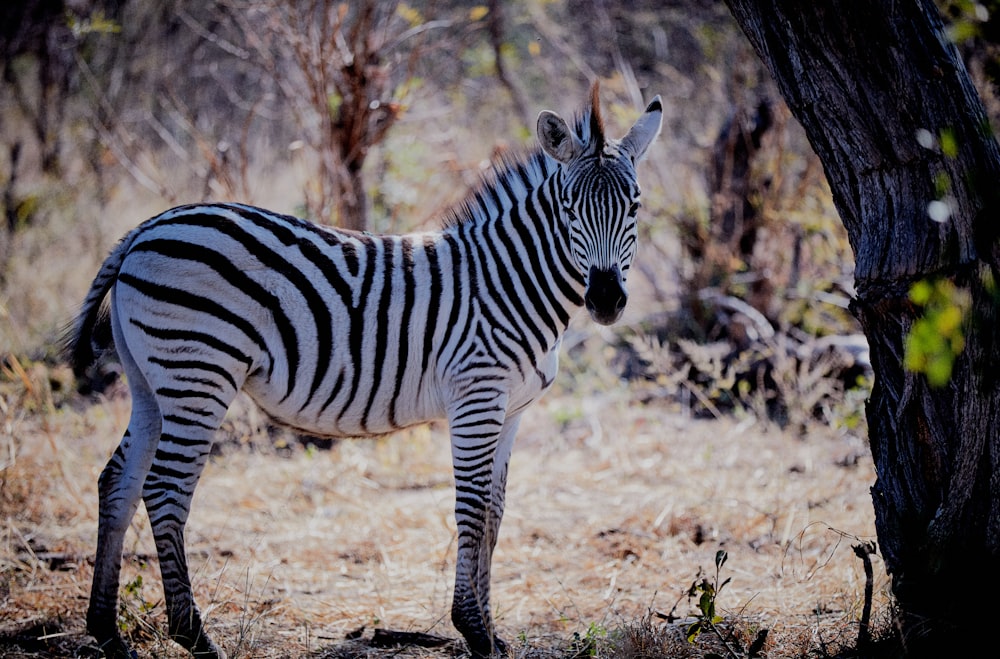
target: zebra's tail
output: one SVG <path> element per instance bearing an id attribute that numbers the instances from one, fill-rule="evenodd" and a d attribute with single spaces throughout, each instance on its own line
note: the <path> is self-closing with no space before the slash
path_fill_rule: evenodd
<path id="1" fill-rule="evenodd" d="M 121 266 L 137 233 L 133 231 L 126 235 L 117 245 L 105 260 L 93 281 L 79 313 L 74 321 L 67 326 L 63 334 L 62 353 L 72 367 L 77 378 L 91 379 L 89 373 L 105 351 L 113 345 L 110 318 L 110 310 L 107 296 L 116 281 Z"/>

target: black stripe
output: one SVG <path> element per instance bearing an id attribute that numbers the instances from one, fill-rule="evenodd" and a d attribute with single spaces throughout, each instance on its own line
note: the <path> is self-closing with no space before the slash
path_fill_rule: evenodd
<path id="1" fill-rule="evenodd" d="M 171 468 L 155 461 L 155 458 L 149 472 L 150 476 L 161 478 L 165 480 L 178 481 L 188 478 L 192 478 L 195 474 L 188 472 Z M 156 455 L 159 457 L 159 450 Z"/>
<path id="2" fill-rule="evenodd" d="M 488 304 L 480 304 L 480 311 L 486 322 L 478 324 L 475 332 L 483 346 L 493 346 L 509 359 L 509 364 L 516 367 L 521 378 L 526 377 L 518 354 L 507 342 L 502 340 L 505 336 L 510 338 L 514 344 L 522 349 L 522 356 L 526 353 L 530 360 L 533 367 L 535 366 L 535 354 L 526 343 L 526 338 L 522 336 L 518 337 L 512 335 L 501 326 L 499 320 L 490 311 Z M 492 359 L 488 362 L 480 364 L 475 361 L 471 361 L 468 368 L 472 369 L 479 365 L 487 367 L 494 365 L 497 355 L 491 354 Z M 488 330 L 490 336 L 485 335 Z M 470 272 L 475 270 L 471 267 Z"/>
<path id="3" fill-rule="evenodd" d="M 236 380 L 230 372 L 218 365 L 213 363 L 194 360 L 173 360 L 153 356 L 148 359 L 150 363 L 158 365 L 166 369 L 172 369 L 189 371 L 192 370 L 202 370 L 222 377 L 235 390 L 239 389 Z M 211 381 L 205 381 L 206 385 Z"/>
<path id="4" fill-rule="evenodd" d="M 255 240 L 248 234 L 226 225 L 220 228 L 229 236 L 236 240 L 264 265 L 288 279 L 302 294 L 311 312 L 317 333 L 315 370 L 309 394 L 299 411 L 303 410 L 311 403 L 327 373 L 332 360 L 333 346 L 331 309 L 312 283 L 298 267 L 279 254 Z M 337 288 L 334 282 L 343 283 L 335 271 L 335 266 L 315 244 L 281 224 L 276 220 L 294 221 L 293 225 L 300 229 L 311 228 L 310 234 L 319 235 L 314 225 L 304 225 L 296 218 L 271 214 L 246 207 L 236 206 L 231 208 L 247 220 L 268 231 L 284 245 L 298 247 L 300 253 Z M 349 307 L 350 290 L 347 286 L 336 291 Z M 346 258 L 349 243 L 339 243 Z M 323 239 L 330 245 L 332 236 L 322 235 Z M 350 259 L 345 259 L 351 269 Z M 354 257 L 354 269 L 357 264 Z"/>
<path id="5" fill-rule="evenodd" d="M 181 552 L 175 549 L 172 553 L 171 560 L 160 560 L 161 577 L 164 584 L 170 584 L 175 581 L 187 578 L 187 571 L 185 566 L 181 564 L 175 569 L 167 571 L 169 565 L 176 563 L 181 563 Z M 165 524 L 172 526 L 184 526 L 178 514 L 172 513 L 156 517 L 155 522 L 155 526 L 161 526 Z M 170 534 L 165 534 L 158 539 L 154 534 L 154 540 L 158 545 L 162 543 L 164 537 L 170 539 Z M 178 503 L 174 506 L 181 507 Z"/>
<path id="6" fill-rule="evenodd" d="M 210 444 L 211 442 L 204 439 L 195 439 L 182 437 L 165 433 L 161 435 L 161 443 L 175 444 L 176 446 L 187 447 Z"/>
<path id="7" fill-rule="evenodd" d="M 504 282 L 497 282 L 491 274 L 489 266 L 491 262 L 500 265 L 500 260 L 496 258 L 497 248 L 493 245 L 492 252 L 487 252 L 483 245 L 488 242 L 492 244 L 492 238 L 480 234 L 468 243 L 469 250 L 476 253 L 475 264 L 470 269 L 471 276 L 480 283 L 479 267 L 482 270 L 481 285 L 474 286 L 480 300 L 484 302 L 480 310 L 493 332 L 504 331 L 509 335 L 513 335 L 515 343 L 528 353 L 533 352 L 526 336 L 525 328 L 537 332 L 537 328 L 527 322 L 527 314 L 517 295 L 506 289 Z M 493 313 L 494 306 L 500 311 L 500 316 Z M 538 343 L 544 343 L 543 337 Z"/>
<path id="8" fill-rule="evenodd" d="M 184 454 L 167 450 L 159 446 L 156 451 L 154 461 L 165 462 L 163 461 L 176 462 L 187 464 L 196 463 L 200 456 L 191 456 Z"/>
<path id="9" fill-rule="evenodd" d="M 359 273 L 360 264 L 360 260 L 357 254 L 356 246 L 350 242 L 344 242 L 342 245 L 342 252 L 348 271 L 352 278 L 357 277 Z"/>
<path id="10" fill-rule="evenodd" d="M 216 416 L 216 414 L 207 410 L 200 408 L 193 407 L 189 405 L 184 405 L 179 408 L 182 410 L 201 417 L 207 418 Z"/>
<path id="11" fill-rule="evenodd" d="M 317 419 L 318 420 L 322 413 L 331 405 L 343 386 L 344 378 L 343 369 L 337 373 L 338 375 L 330 392 L 320 409 Z"/>
<path id="12" fill-rule="evenodd" d="M 192 427 L 198 427 L 214 431 L 217 429 L 217 425 L 212 425 L 203 423 L 174 414 L 167 414 L 163 416 L 163 420 L 165 421 L 174 423 L 178 425 Z"/>
<path id="13" fill-rule="evenodd" d="M 377 308 L 375 334 L 376 343 L 374 351 L 372 383 L 368 392 L 368 398 L 362 417 L 362 429 L 367 431 L 370 414 L 376 397 L 382 383 L 382 374 L 386 356 L 388 340 L 389 310 L 392 305 L 393 291 L 394 255 L 395 241 L 390 237 L 382 237 L 383 260 L 382 285 L 377 302 Z"/>
<path id="14" fill-rule="evenodd" d="M 229 405 L 216 396 L 209 393 L 197 390 L 187 390 L 175 389 L 167 387 L 161 387 L 156 390 L 156 394 L 163 397 L 177 399 L 194 398 L 210 400 L 216 403 L 225 410 Z"/>
<path id="15" fill-rule="evenodd" d="M 486 473 L 488 469 L 492 469 L 494 456 L 491 454 L 478 462 L 471 464 L 460 463 L 454 460 L 453 469 L 457 476 L 459 473 L 468 475 L 462 477 L 462 482 L 472 481 L 474 476 L 480 473 Z"/>
<path id="16" fill-rule="evenodd" d="M 424 242 L 424 252 L 427 256 L 430 279 L 430 295 L 427 308 L 427 320 L 424 330 L 424 337 L 420 384 L 422 388 L 424 379 L 429 375 L 428 370 L 430 359 L 434 351 L 434 338 L 436 334 L 438 315 L 440 310 L 442 291 L 442 275 L 438 258 L 436 245 L 431 238 L 426 238 Z"/>
<path id="17" fill-rule="evenodd" d="M 458 319 L 461 305 L 465 302 L 463 291 L 466 278 L 463 275 L 463 269 L 475 267 L 461 258 L 461 242 L 449 233 L 444 236 L 445 241 L 450 248 L 452 268 L 451 269 L 454 297 L 446 326 L 446 331 L 442 346 L 447 346 L 453 333 L 458 332 L 461 337 L 467 337 L 472 316 L 472 309 L 469 305 L 465 326 L 458 328 Z M 444 366 L 447 371 L 454 362 L 459 353 L 455 351 Z M 473 288 L 468 297 L 470 301 L 475 292 Z"/>
<path id="18" fill-rule="evenodd" d="M 359 302 L 356 308 L 351 306 L 352 301 L 348 301 L 348 306 L 350 318 L 349 343 L 353 368 L 352 380 L 347 401 L 342 407 L 338 416 L 338 422 L 350 407 L 358 393 L 360 380 L 364 363 L 362 359 L 364 340 L 365 310 L 374 280 L 375 262 L 377 255 L 377 248 L 374 241 L 366 238 L 362 243 L 367 253 L 365 265 L 365 270 L 359 297 Z"/>
<path id="19" fill-rule="evenodd" d="M 396 410 L 404 379 L 408 367 L 410 334 L 411 330 L 410 324 L 414 304 L 416 283 L 414 273 L 414 244 L 409 237 L 400 238 L 399 246 L 401 251 L 403 282 L 403 301 L 402 316 L 400 321 L 395 384 L 389 407 L 389 421 L 392 426 L 398 426 L 396 418 Z"/>
<path id="20" fill-rule="evenodd" d="M 470 262 L 468 269 L 471 297 L 480 300 L 479 310 L 494 335 L 503 330 L 510 336 L 511 332 L 518 333 L 514 341 L 525 350 L 531 350 L 517 321 L 526 317 L 522 314 L 516 315 L 511 311 L 512 296 L 496 294 L 504 291 L 503 287 L 492 285 L 494 281 L 489 272 L 489 264 L 494 261 L 493 254 L 485 251 L 484 245 L 493 242 L 491 238 L 485 235 L 486 226 L 471 227 L 463 236 Z M 519 360 L 515 354 L 508 349 L 503 350 L 520 369 Z M 492 344 L 479 328 L 478 334 L 483 340 L 485 346 Z M 492 313 L 494 306 L 500 310 L 502 317 Z"/>
<path id="21" fill-rule="evenodd" d="M 158 489 L 155 493 L 164 495 L 154 498 L 151 492 L 148 496 L 144 494 L 143 498 L 147 514 L 151 520 L 160 521 L 156 514 L 159 510 L 166 506 L 180 506 L 179 502 L 174 497 L 166 496 L 172 493 L 162 489 Z"/>
<path id="22" fill-rule="evenodd" d="M 495 219 L 495 218 L 503 215 L 504 204 L 499 192 L 498 187 L 502 187 L 509 192 L 509 188 L 507 186 L 506 176 L 499 176 L 494 184 L 486 186 L 485 191 L 488 192 L 494 203 L 496 211 L 491 217 Z"/>

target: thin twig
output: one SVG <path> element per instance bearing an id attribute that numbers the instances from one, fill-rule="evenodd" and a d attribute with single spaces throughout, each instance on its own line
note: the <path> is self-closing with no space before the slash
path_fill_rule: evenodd
<path id="1" fill-rule="evenodd" d="M 875 542 L 864 542 L 853 546 L 854 553 L 863 561 L 866 579 L 864 604 L 860 624 L 857 644 L 858 651 L 863 651 L 871 643 L 870 623 L 873 595 L 873 572 L 871 554 L 876 552 Z"/>

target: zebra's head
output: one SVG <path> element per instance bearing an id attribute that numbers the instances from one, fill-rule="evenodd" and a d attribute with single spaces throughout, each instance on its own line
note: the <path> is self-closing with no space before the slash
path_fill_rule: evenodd
<path id="1" fill-rule="evenodd" d="M 537 133 L 542 149 L 560 163 L 561 175 L 560 200 L 562 217 L 567 222 L 574 259 L 585 281 L 584 303 L 592 318 L 600 324 L 607 325 L 619 320 L 627 301 L 626 280 L 637 242 L 636 214 L 639 208 L 640 188 L 637 181 L 636 165 L 659 132 L 662 118 L 662 107 L 659 95 L 654 99 L 624 137 L 619 140 L 605 138 L 599 103 L 599 91 L 596 83 L 592 89 L 590 107 L 580 115 L 572 128 L 557 114 L 545 110 L 538 116 Z"/>

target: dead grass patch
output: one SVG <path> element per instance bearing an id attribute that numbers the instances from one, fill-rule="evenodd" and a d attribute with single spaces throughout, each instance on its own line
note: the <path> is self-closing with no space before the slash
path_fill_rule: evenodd
<path id="1" fill-rule="evenodd" d="M 719 598 L 720 613 L 738 638 L 769 628 L 766 656 L 832 656 L 835 647 L 854 642 L 863 599 L 864 571 L 851 546 L 875 535 L 868 489 L 875 478 L 863 442 L 849 433 L 817 425 L 804 435 L 791 435 L 753 417 L 695 420 L 660 402 L 641 404 L 621 385 L 599 395 L 575 395 L 562 386 L 526 414 L 510 470 L 507 512 L 495 558 L 494 593 L 497 623 L 518 657 L 580 656 L 703 656 L 715 650 L 706 634 L 690 645 L 683 637 L 684 624 L 697 610 L 685 593 L 721 547 L 728 552 L 728 585 Z M 196 495 L 187 535 L 194 586 L 211 630 L 232 657 L 385 656 L 389 651 L 369 645 L 372 629 L 385 628 L 458 638 L 449 621 L 455 547 L 450 451 L 445 426 L 433 423 L 377 440 L 338 441 L 324 451 L 292 443 L 279 451 L 255 435 L 252 448 L 231 448 L 209 463 Z M 87 650 L 83 626 L 97 524 L 96 478 L 127 422 L 129 403 L 123 389 L 113 388 L 99 404 L 26 405 L 24 389 L 6 381 L 0 450 L 5 457 L 0 488 L 0 656 L 58 657 Z M 165 620 L 151 534 L 141 512 L 126 542 L 123 602 L 134 643 L 151 657 L 184 657 L 162 634 Z M 461 642 L 438 648 L 407 648 L 402 656 L 449 656 L 462 652 Z M 886 585 L 877 582 L 876 607 L 886 607 Z"/>

